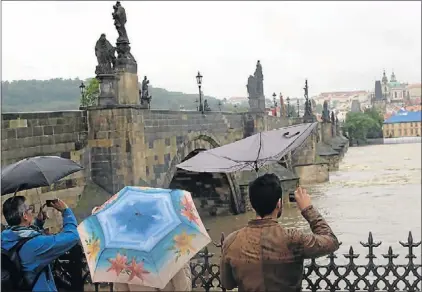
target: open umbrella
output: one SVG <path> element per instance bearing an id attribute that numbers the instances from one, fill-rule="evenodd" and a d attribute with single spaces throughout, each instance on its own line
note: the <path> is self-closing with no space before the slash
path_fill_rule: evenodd
<path id="1" fill-rule="evenodd" d="M 87 259 L 92 281 L 97 282 L 112 282 L 133 284 L 162 289 L 185 264 L 199 251 L 208 244 L 211 240 L 198 215 L 190 194 L 186 191 L 135 187 L 125 187 L 101 206 L 94 210 L 94 214 L 86 219 L 77 227 Z"/>
<path id="2" fill-rule="evenodd" d="M 261 132 L 241 140 L 213 149 L 201 152 L 193 157 L 177 165 L 177 167 L 190 171 L 197 172 L 221 172 L 226 173 L 244 170 L 253 170 L 257 171 L 262 166 L 279 161 L 283 156 L 301 146 L 306 139 L 312 134 L 313 130 L 317 127 L 318 123 L 307 123 L 281 128 L 276 130 Z"/>
<path id="3" fill-rule="evenodd" d="M 71 160 L 55 156 L 39 156 L 35 157 L 27 158 L 2 168 L 1 173 L 1 196 L 15 192 L 44 186 L 48 186 L 73 173 L 83 169 L 83 167 Z"/>

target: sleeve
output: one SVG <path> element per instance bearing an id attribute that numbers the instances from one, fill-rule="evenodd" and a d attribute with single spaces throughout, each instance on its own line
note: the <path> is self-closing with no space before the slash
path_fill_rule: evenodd
<path id="1" fill-rule="evenodd" d="M 312 206 L 312 205 L 302 211 L 302 216 L 307 220 L 310 225 L 312 232 L 311 234 L 306 234 L 301 231 L 295 229 L 291 230 L 293 239 L 293 241 L 298 248 L 298 252 L 305 258 L 314 258 L 322 256 L 327 255 L 335 251 L 339 248 L 339 244 L 338 240 L 331 229 L 328 224 L 319 212 Z"/>
<path id="2" fill-rule="evenodd" d="M 236 281 L 233 276 L 232 269 L 230 263 L 230 261 L 227 255 L 227 252 L 230 245 L 233 240 L 232 241 L 233 233 L 226 238 L 226 239 L 223 244 L 221 256 L 220 261 L 220 276 L 221 286 L 227 290 L 231 290 L 237 287 L 237 285 Z"/>
<path id="3" fill-rule="evenodd" d="M 78 243 L 79 239 L 79 235 L 77 229 L 77 222 L 75 217 L 72 211 L 68 207 L 63 213 L 63 228 L 61 232 L 57 234 L 53 235 L 40 236 L 35 239 L 34 246 L 34 254 L 40 265 L 45 265 L 50 263 L 57 258 L 69 250 Z"/>

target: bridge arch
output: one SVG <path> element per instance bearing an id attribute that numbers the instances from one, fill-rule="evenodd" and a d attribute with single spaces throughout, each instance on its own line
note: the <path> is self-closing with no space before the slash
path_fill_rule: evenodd
<path id="1" fill-rule="evenodd" d="M 200 152 L 221 146 L 216 137 L 211 134 L 200 134 L 191 139 L 187 139 L 182 143 L 179 146 L 176 154 L 170 163 L 169 167 L 164 178 L 163 185 L 166 188 L 173 188 L 177 187 L 184 188 L 192 192 L 193 197 L 196 197 L 195 190 L 192 189 L 192 185 L 187 185 L 188 179 L 195 180 L 196 178 L 200 186 L 200 181 L 204 180 L 217 182 L 217 189 L 222 185 L 228 190 L 229 194 L 227 193 L 231 212 L 237 214 L 242 211 L 240 189 L 235 177 L 233 174 L 217 173 L 219 174 L 203 174 L 192 172 L 188 172 L 177 168 L 176 165 L 194 156 Z M 176 182 L 181 176 L 188 177 L 185 184 L 182 182 Z M 207 186 L 213 189 L 208 191 L 215 193 L 215 186 Z M 204 196 L 202 199 L 206 199 Z"/>

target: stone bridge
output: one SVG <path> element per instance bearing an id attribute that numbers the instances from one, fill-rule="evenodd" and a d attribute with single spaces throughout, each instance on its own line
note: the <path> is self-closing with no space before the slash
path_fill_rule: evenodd
<path id="1" fill-rule="evenodd" d="M 142 83 L 140 92 L 137 71 L 137 64 L 133 56 L 129 60 L 125 57 L 130 51 L 130 47 L 116 41 L 117 49 L 127 54 L 118 54 L 115 64 L 101 63 L 96 68 L 96 77 L 99 81 L 99 93 L 96 105 L 77 111 L 28 113 L 2 113 L 2 167 L 24 158 L 41 155 L 56 155 L 74 160 L 84 166 L 85 170 L 71 175 L 51 186 L 22 192 L 30 202 L 38 205 L 46 199 L 58 197 L 63 199 L 73 208 L 80 219 L 90 215 L 92 207 L 103 203 L 108 197 L 127 185 L 137 185 L 169 188 L 182 188 L 191 192 L 199 210 L 214 215 L 226 210 L 237 213 L 247 210 L 246 186 L 256 173 L 244 172 L 229 174 L 208 174 L 190 173 L 176 169 L 177 164 L 201 151 L 233 142 L 261 131 L 274 129 L 302 122 L 306 119 L 266 116 L 262 107 L 250 102 L 250 113 L 239 114 L 215 112 L 159 111 L 149 110 L 148 86 Z M 294 189 L 299 178 L 303 184 L 328 181 L 329 171 L 337 169 L 339 160 L 347 148 L 348 143 L 343 138 L 338 128 L 329 122 L 320 124 L 319 130 L 309 137 L 303 147 L 294 153 L 288 154 L 283 161 L 264 170 L 278 174 L 286 194 Z M 254 83 L 248 83 L 249 99 L 263 98 L 262 65 L 257 61 Z M 61 216 L 55 216 L 51 227 L 57 227 Z M 311 117 L 311 102 L 306 109 L 307 119 Z M 307 80 L 305 86 L 305 98 L 308 98 Z M 251 91 L 258 94 L 251 96 Z"/>
<path id="2" fill-rule="evenodd" d="M 245 199 L 240 186 L 245 185 L 250 178 L 245 173 L 223 174 L 210 174 L 188 173 L 175 168 L 181 161 L 194 155 L 199 151 L 216 147 L 239 140 L 259 131 L 274 129 L 298 122 L 292 119 L 249 113 L 238 114 L 234 113 L 208 112 L 204 115 L 199 112 L 181 111 L 162 111 L 146 110 L 134 105 L 118 105 L 111 107 L 92 107 L 86 110 L 74 111 L 27 113 L 2 113 L 2 166 L 10 164 L 24 158 L 40 155 L 56 155 L 76 161 L 84 166 L 84 171 L 73 174 L 52 186 L 22 192 L 35 204 L 41 203 L 40 194 L 43 200 L 56 197 L 62 198 L 73 207 L 80 207 L 79 214 L 81 218 L 88 215 L 92 207 L 105 201 L 109 196 L 127 185 L 140 185 L 156 187 L 184 188 L 191 191 L 199 209 L 214 215 L 225 210 L 236 214 L 245 210 Z M 322 124 L 318 133 L 309 137 L 303 148 L 293 155 L 283 167 L 279 166 L 279 177 L 285 184 L 286 189 L 293 188 L 299 176 L 305 183 L 328 181 L 328 171 L 338 167 L 338 161 L 344 151 L 335 151 L 332 127 L 330 123 Z M 329 148 L 329 152 L 321 154 L 325 159 L 318 155 L 318 149 L 324 140 L 327 144 L 323 147 Z"/>

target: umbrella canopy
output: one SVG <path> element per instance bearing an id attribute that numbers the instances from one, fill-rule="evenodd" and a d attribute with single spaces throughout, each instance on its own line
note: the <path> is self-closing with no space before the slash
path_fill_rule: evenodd
<path id="1" fill-rule="evenodd" d="M 83 169 L 83 167 L 71 160 L 55 156 L 36 156 L 38 157 L 27 158 L 5 167 L 1 171 L 1 196 L 20 190 L 25 190 L 44 186 L 48 186 L 73 173 Z"/>
<path id="2" fill-rule="evenodd" d="M 306 123 L 282 128 L 275 130 L 263 132 L 259 133 L 233 143 L 209 150 L 201 152 L 195 156 L 177 165 L 177 167 L 190 171 L 197 172 L 221 172 L 226 173 L 244 170 L 257 170 L 264 165 L 277 162 L 289 152 L 294 150 L 301 145 L 312 132 L 317 127 L 318 123 Z"/>
<path id="3" fill-rule="evenodd" d="M 100 207 L 95 209 L 94 214 L 83 221 L 78 227 L 79 233 L 85 253 L 93 282 L 113 282 L 133 284 L 162 289 L 185 264 L 211 240 L 198 214 L 190 194 L 186 191 L 135 187 L 125 187 Z"/>

